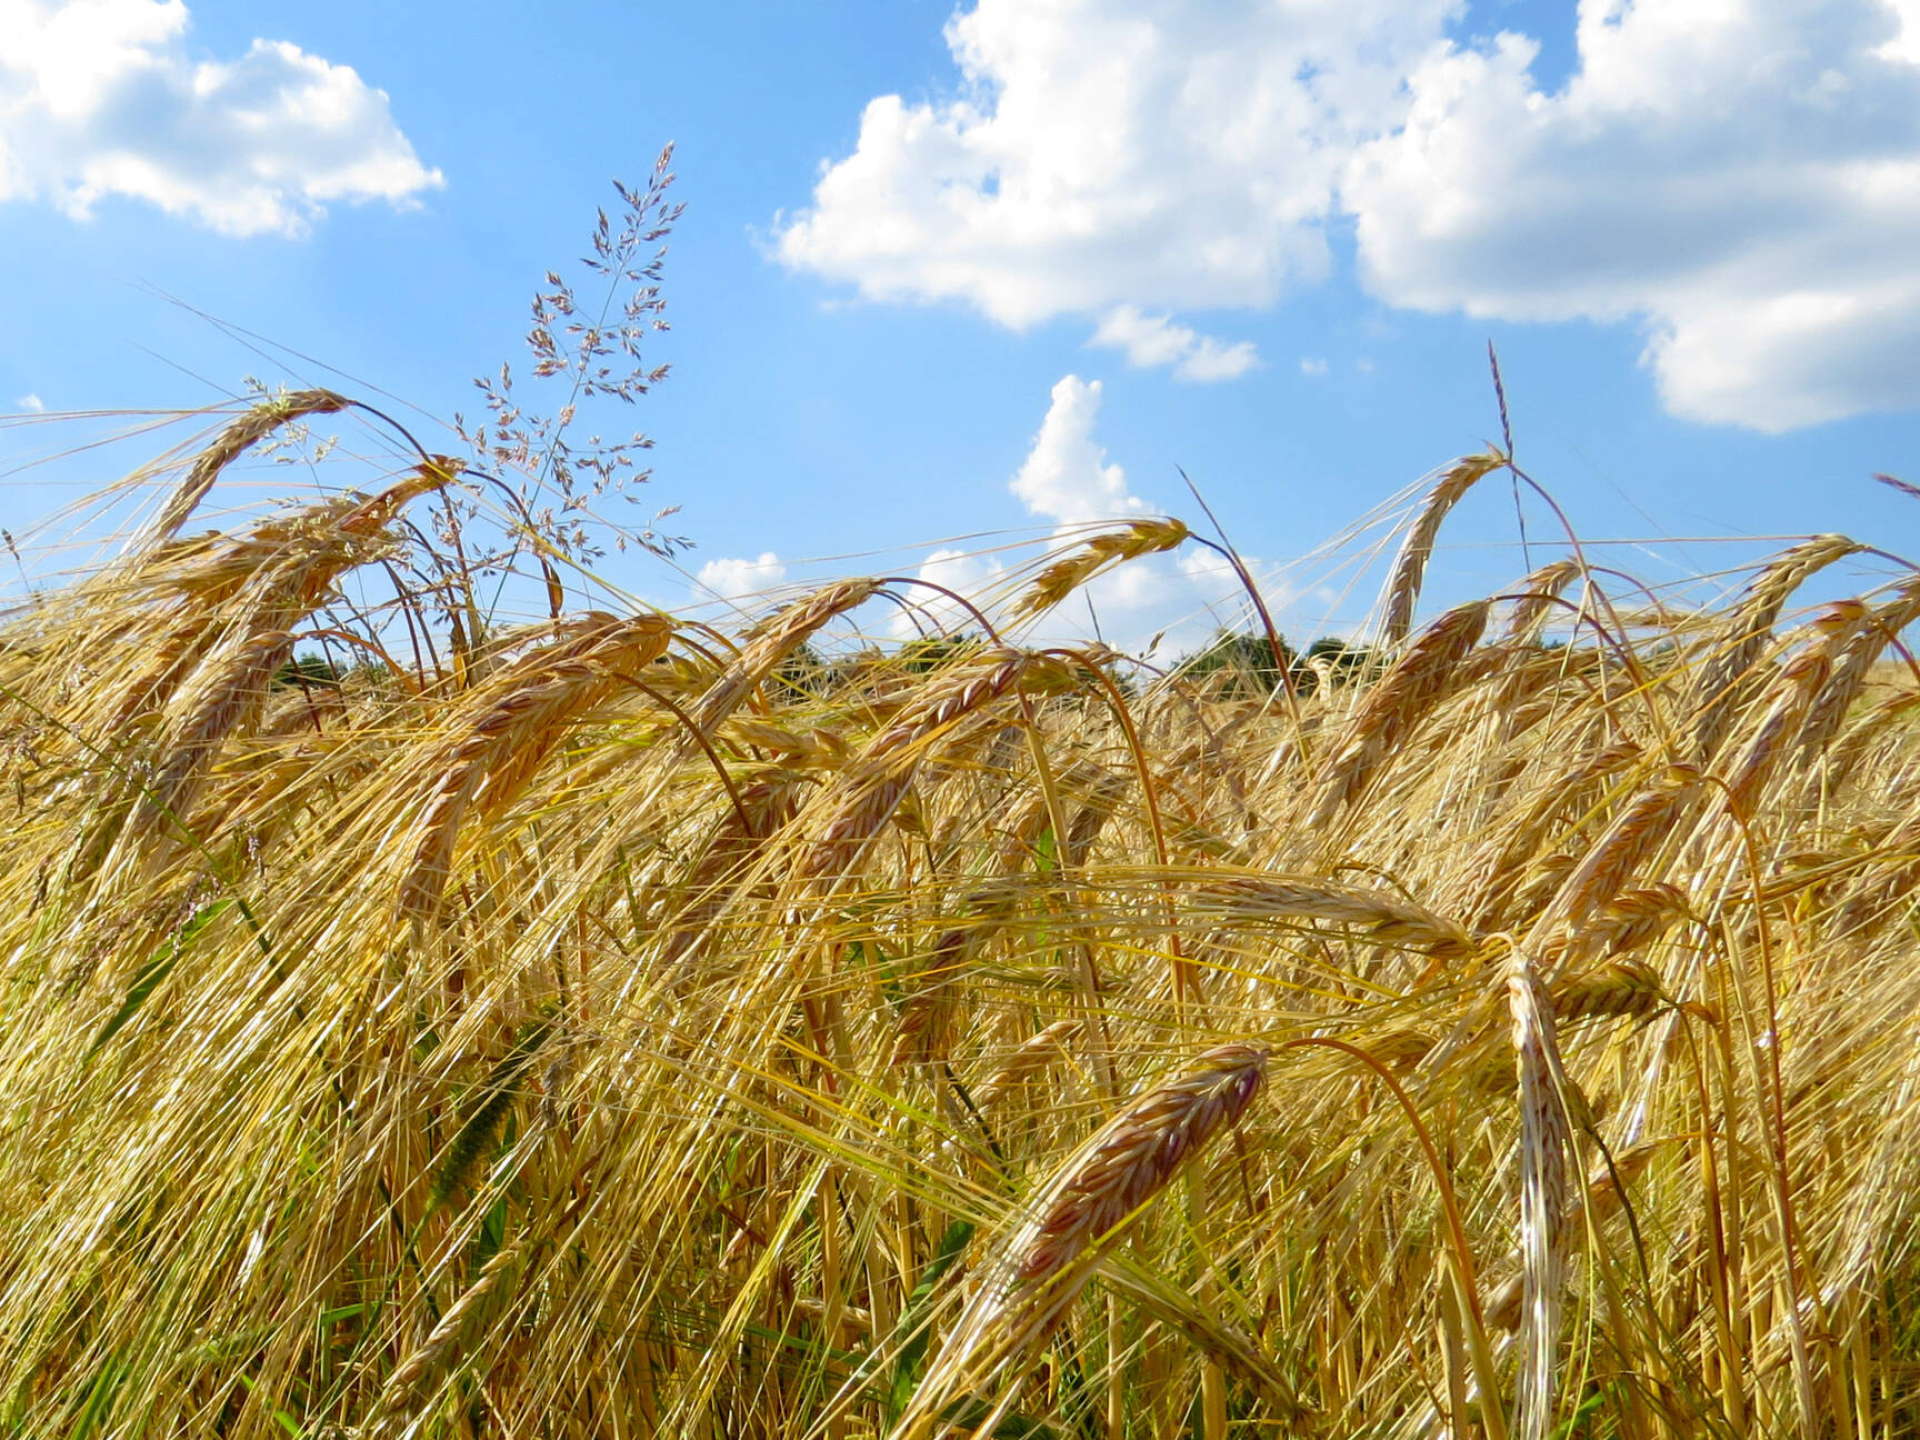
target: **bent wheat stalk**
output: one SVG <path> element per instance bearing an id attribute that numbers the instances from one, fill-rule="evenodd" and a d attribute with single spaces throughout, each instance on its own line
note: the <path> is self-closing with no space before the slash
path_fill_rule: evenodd
<path id="1" fill-rule="evenodd" d="M 1002 1243 L 984 1269 L 976 1292 L 893 1435 L 903 1438 L 997 1372 L 1015 1366 L 1062 1319 L 1111 1246 L 1185 1165 L 1200 1155 L 1216 1133 L 1239 1120 L 1262 1084 L 1269 1053 L 1263 1046 L 1234 1042 L 1205 1053 L 1183 1076 L 1153 1088 L 1119 1113 L 1079 1148 L 1038 1193 L 1021 1222 Z M 977 1431 L 990 1434 L 1012 1398 L 1010 1392 Z"/>
<path id="2" fill-rule="evenodd" d="M 1505 456 L 1490 451 L 1458 459 L 1444 471 L 1422 501 L 1421 512 L 1402 545 L 1386 592 L 1386 608 L 1382 639 L 1387 646 L 1397 646 L 1410 632 L 1414 609 L 1437 534 L 1448 513 L 1477 481 L 1508 462 Z"/>
<path id="3" fill-rule="evenodd" d="M 225 427 L 212 443 L 199 453 L 184 482 L 167 501 L 151 529 L 147 544 L 154 545 L 173 539 L 227 467 L 274 430 L 312 414 L 337 413 L 353 403 L 337 393 L 322 389 L 311 389 L 281 395 L 258 403 Z"/>

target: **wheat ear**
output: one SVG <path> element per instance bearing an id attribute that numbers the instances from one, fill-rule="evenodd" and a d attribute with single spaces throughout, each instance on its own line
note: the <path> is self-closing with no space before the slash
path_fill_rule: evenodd
<path id="1" fill-rule="evenodd" d="M 1377 944 L 1418 949 L 1445 957 L 1457 957 L 1472 952 L 1473 940 L 1460 925 L 1408 901 L 1316 879 L 1269 876 L 1249 876 L 1207 882 L 1193 889 L 1187 903 L 1192 913 L 1243 922 L 1300 920 L 1355 927 Z"/>
<path id="2" fill-rule="evenodd" d="M 1019 1045 L 1001 1067 L 976 1089 L 973 1096 L 976 1109 L 983 1114 L 990 1113 L 1013 1090 L 1052 1062 L 1055 1057 L 1068 1055 L 1068 1047 L 1084 1027 L 1085 1022 L 1079 1018 L 1069 1017 L 1051 1023 Z"/>
<path id="3" fill-rule="evenodd" d="M 665 616 L 646 615 L 624 620 L 592 611 L 568 627 L 565 638 L 525 656 L 499 675 L 479 702 L 480 707 L 461 734 L 427 761 L 432 776 L 421 798 L 417 837 L 397 894 L 397 914 L 422 922 L 434 913 L 451 875 L 455 845 L 469 808 L 479 801 L 486 816 L 498 816 L 518 797 L 575 718 L 600 705 L 630 682 L 629 677 L 664 653 L 674 634 L 674 623 Z"/>
<path id="4" fill-rule="evenodd" d="M 149 533 L 147 545 L 156 545 L 171 539 L 196 509 L 224 469 L 277 428 L 312 414 L 339 412 L 352 403 L 344 397 L 325 389 L 308 389 L 259 402 L 225 427 L 197 456 L 184 482 L 167 500 Z"/>
<path id="5" fill-rule="evenodd" d="M 873 579 L 859 578 L 831 584 L 780 609 L 754 631 L 745 648 L 723 674 L 699 700 L 692 713 L 694 728 L 709 739 L 721 722 L 755 686 L 763 682 L 777 666 L 823 626 L 872 597 L 880 587 Z"/>
<path id="6" fill-rule="evenodd" d="M 1324 826 L 1363 790 L 1381 761 L 1400 744 L 1422 717 L 1460 681 L 1462 664 L 1485 630 L 1490 604 L 1485 599 L 1457 607 L 1440 616 L 1380 680 L 1365 693 L 1332 753 L 1321 778 L 1321 793 L 1308 822 L 1309 829 Z"/>
<path id="7" fill-rule="evenodd" d="M 1185 1073 L 1142 1094 L 1082 1145 L 1042 1188 L 984 1270 L 972 1300 L 927 1375 L 894 1436 L 905 1437 L 956 1398 L 1023 1359 L 1069 1309 L 1109 1248 L 1184 1166 L 1201 1154 L 1215 1134 L 1238 1121 L 1262 1084 L 1269 1052 L 1256 1044 L 1233 1043 L 1206 1052 Z M 992 1418 L 980 1430 L 991 1434 Z"/>
<path id="8" fill-rule="evenodd" d="M 1701 776 L 1692 766 L 1675 765 L 1644 791 L 1622 813 L 1567 876 L 1560 889 L 1528 931 L 1528 946 L 1540 950 L 1553 949 L 1559 956 L 1558 969 L 1571 968 L 1589 951 L 1583 922 L 1615 899 L 1633 873 L 1666 841 L 1701 793 Z"/>
<path id="9" fill-rule="evenodd" d="M 1696 672 L 1688 701 L 1692 716 L 1688 741 L 1688 755 L 1696 762 L 1705 762 L 1719 746 L 1741 704 L 1753 670 L 1766 648 L 1785 600 L 1815 572 L 1861 549 L 1857 543 L 1837 533 L 1816 536 L 1782 553 L 1763 568 L 1714 633 L 1709 656 Z"/>
<path id="10" fill-rule="evenodd" d="M 843 774 L 825 799 L 831 811 L 798 869 L 801 878 L 830 881 L 847 873 L 867 843 L 894 812 L 913 780 L 925 742 L 1023 684 L 1036 671 L 1059 672 L 1060 663 L 1028 652 L 996 649 L 973 658 L 917 695 Z"/>
<path id="11" fill-rule="evenodd" d="M 1448 513 L 1477 481 L 1508 462 L 1505 456 L 1490 451 L 1456 460 L 1441 475 L 1422 501 L 1420 514 L 1406 535 L 1387 586 L 1382 638 L 1387 647 L 1398 646 L 1410 631 L 1414 611 L 1437 534 Z"/>
<path id="12" fill-rule="evenodd" d="M 1146 555 L 1172 550 L 1189 538 L 1188 526 L 1176 519 L 1137 520 L 1124 529 L 1097 535 L 1069 555 L 1046 567 L 1014 606 L 1015 617 L 1033 616 L 1054 607 L 1103 568 Z"/>

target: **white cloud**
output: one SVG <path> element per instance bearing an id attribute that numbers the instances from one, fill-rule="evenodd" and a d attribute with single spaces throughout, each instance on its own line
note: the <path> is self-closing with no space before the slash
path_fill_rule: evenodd
<path id="1" fill-rule="evenodd" d="M 41 398 L 35 393 L 30 392 L 18 398 L 15 403 L 22 412 L 44 413 L 46 407 Z"/>
<path id="2" fill-rule="evenodd" d="M 1894 12 L 1899 22 L 1899 30 L 1874 52 L 1881 58 L 1920 64 L 1920 0 L 1886 0 L 1887 7 Z"/>
<path id="3" fill-rule="evenodd" d="M 1517 34 L 1438 50 L 1412 72 L 1406 125 L 1362 148 L 1344 180 L 1343 197 L 1357 216 L 1363 279 L 1375 293 L 1400 306 L 1520 320 L 1637 320 L 1650 334 L 1645 353 L 1668 409 L 1686 417 L 1776 431 L 1862 412 L 1920 405 L 1920 247 L 1920 85 L 1918 4 L 1860 0 L 1582 0 L 1577 35 L 1581 65 L 1562 89 L 1548 95 L 1532 79 L 1536 42 Z"/>
<path id="4" fill-rule="evenodd" d="M 695 598 L 705 599 L 714 596 L 730 601 L 757 595 L 777 587 L 786 577 L 786 569 L 775 552 L 765 551 L 756 559 L 722 557 L 706 562 L 697 573 L 698 590 Z"/>
<path id="5" fill-rule="evenodd" d="M 1166 310 L 1267 305 L 1291 285 L 1326 273 L 1329 253 L 1323 232 L 1339 168 L 1354 141 L 1389 124 L 1404 69 L 1433 41 L 1460 0 L 1307 0 L 1251 5 L 1205 0 L 981 0 L 949 21 L 944 34 L 962 80 L 953 99 L 911 104 L 892 94 L 868 103 L 854 153 L 824 168 L 810 208 L 778 225 L 778 253 L 788 265 L 852 284 L 871 300 L 961 301 L 1016 329 L 1061 315 L 1105 315 L 1122 304 Z M 1252 353 L 1223 350 L 1194 363 L 1194 379 L 1245 369 Z"/>
<path id="6" fill-rule="evenodd" d="M 1093 426 L 1101 405 L 1104 387 L 1100 381 L 1087 382 L 1070 373 L 1052 388 L 1050 405 L 1027 458 L 1008 487 L 1031 514 L 1070 524 L 1127 516 L 1145 511 L 1143 503 L 1129 492 L 1123 468 L 1107 462 L 1107 451 L 1093 439 Z"/>
<path id="7" fill-rule="evenodd" d="M 959 82 L 952 96 L 919 103 L 882 95 L 867 105 L 854 151 L 825 166 L 808 207 L 777 226 L 778 255 L 790 266 L 847 283 L 872 300 L 961 302 L 1014 329 L 1065 315 L 1097 320 L 1096 342 L 1196 379 L 1238 373 L 1254 353 L 1202 337 L 1175 317 L 1201 309 L 1258 309 L 1329 271 L 1328 222 L 1354 221 L 1365 287 L 1397 307 L 1529 321 L 1587 320 L 1643 327 L 1646 360 L 1673 412 L 1772 431 L 1866 411 L 1920 406 L 1920 251 L 1908 239 L 1920 231 L 1920 0 L 1579 0 L 1575 73 L 1551 92 L 1533 79 L 1534 40 L 1485 28 L 1449 39 L 1447 25 L 1485 13 L 1451 0 L 980 0 L 946 25 Z"/>
<path id="8" fill-rule="evenodd" d="M 928 554 L 916 571 L 917 578 L 976 603 L 1004 576 L 1003 566 L 991 558 L 951 548 L 939 548 Z M 900 608 L 892 623 L 893 634 L 902 640 L 934 631 L 967 632 L 979 629 L 970 610 L 947 595 L 925 587 L 905 587 L 913 608 Z"/>
<path id="9" fill-rule="evenodd" d="M 1324 358 L 1304 357 L 1299 360 L 1299 369 L 1301 374 L 1308 377 L 1324 377 L 1328 372 L 1328 363 Z"/>
<path id="10" fill-rule="evenodd" d="M 234 235 L 302 233 L 329 203 L 383 200 L 400 206 L 444 182 L 438 171 L 424 168 L 392 117 L 387 94 L 366 84 L 353 69 L 308 54 L 290 43 L 259 39 L 233 61 L 195 60 L 186 47 L 189 12 L 182 0 L 0 0 L 0 200 L 47 201 L 82 219 L 109 195 L 136 198 Z"/>
<path id="11" fill-rule="evenodd" d="M 1250 340 L 1229 345 L 1173 321 L 1169 315 L 1147 316 L 1136 306 L 1127 303 L 1109 311 L 1092 338 L 1092 344 L 1125 350 L 1129 363 L 1136 368 L 1171 367 L 1177 379 L 1205 382 L 1237 378 L 1259 364 L 1256 347 Z"/>
<path id="12" fill-rule="evenodd" d="M 1219 625 L 1240 623 L 1242 606 L 1238 579 L 1217 555 L 1192 545 L 1171 554 L 1143 557 L 1115 567 L 1083 586 L 1075 597 L 1043 617 L 1036 639 L 1074 641 L 1095 638 L 1091 614 L 1098 616 L 1100 637 L 1120 649 L 1139 652 L 1164 633 L 1160 657 L 1183 653 L 1205 642 Z M 1026 459 L 1008 487 L 1031 516 L 1055 523 L 1055 547 L 1063 553 L 1098 531 L 1101 523 L 1157 513 L 1131 491 L 1123 467 L 1110 461 L 1094 432 L 1104 397 L 1103 385 L 1068 374 L 1052 388 L 1049 407 Z M 926 556 L 918 575 L 978 601 L 1004 589 L 1008 574 L 997 559 L 943 547 Z M 927 618 L 957 631 L 973 628 L 967 611 L 940 596 L 917 595 Z M 893 623 L 896 636 L 917 634 L 920 626 L 904 614 Z M 1270 601 L 1287 593 L 1277 585 L 1268 591 Z"/>

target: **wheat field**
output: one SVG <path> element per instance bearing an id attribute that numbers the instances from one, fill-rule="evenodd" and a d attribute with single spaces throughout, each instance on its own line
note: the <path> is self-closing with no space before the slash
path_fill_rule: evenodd
<path id="1" fill-rule="evenodd" d="M 453 463 L 425 455 L 375 494 L 314 501 L 207 532 L 192 517 L 238 455 L 341 397 L 314 392 L 251 407 L 166 472 L 164 501 L 109 561 L 26 598 L 0 621 L 0 956 L 0 1432 L 19 1436 L 1038 1437 L 1864 1437 L 1920 1434 L 1920 803 L 1920 675 L 1897 637 L 1920 613 L 1920 575 L 1816 606 L 1800 596 L 1862 547 L 1832 535 L 1792 544 L 1710 606 L 1667 607 L 1571 550 L 1488 596 L 1432 615 L 1418 603 L 1446 511 L 1505 458 L 1477 455 L 1438 471 L 1410 519 L 1359 664 L 1286 667 L 1279 689 L 1134 673 L 1100 648 L 1026 644 L 1036 619 L 1104 570 L 1190 542 L 1178 521 L 1134 521 L 1045 558 L 945 644 L 834 655 L 825 638 L 901 582 L 850 577 L 732 629 L 647 612 L 567 611 L 509 626 L 443 596 L 341 621 L 342 584 L 430 541 L 406 516 L 459 481 Z"/>

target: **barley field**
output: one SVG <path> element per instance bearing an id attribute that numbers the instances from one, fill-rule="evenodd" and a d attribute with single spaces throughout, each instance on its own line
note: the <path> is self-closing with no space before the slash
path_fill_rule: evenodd
<path id="1" fill-rule="evenodd" d="M 313 500 L 207 532 L 197 510 L 234 460 L 340 396 L 311 391 L 258 403 L 147 479 L 163 496 L 111 559 L 22 598 L 0 625 L 0 1433 L 22 1436 L 473 1437 L 1377 1437 L 1382 1440 L 1920 1435 L 1920 725 L 1920 675 L 1898 637 L 1920 613 L 1920 574 L 1816 605 L 1805 598 L 1862 548 L 1836 535 L 1796 542 L 1703 607 L 1667 606 L 1570 545 L 1491 595 L 1435 613 L 1420 595 L 1448 509 L 1505 461 L 1491 452 L 1442 467 L 1409 514 L 1369 638 L 1338 661 L 1147 674 L 1099 648 L 1029 644 L 1036 622 L 1098 573 L 1199 540 L 1172 519 L 1123 523 L 1038 560 L 942 643 L 860 648 L 844 638 L 905 582 L 847 577 L 731 629 L 648 611 L 568 611 L 557 560 L 537 555 L 555 613 L 507 625 L 473 591 L 410 594 L 407 557 L 442 543 L 410 520 L 461 479 L 453 462 L 424 455 L 375 493 Z M 357 572 L 396 576 L 393 605 L 343 619 L 342 585 Z"/>

